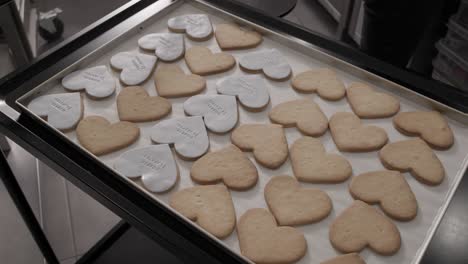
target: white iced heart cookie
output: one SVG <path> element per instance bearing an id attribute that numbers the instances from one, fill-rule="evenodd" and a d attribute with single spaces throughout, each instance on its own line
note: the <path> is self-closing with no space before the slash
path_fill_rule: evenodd
<path id="1" fill-rule="evenodd" d="M 154 142 L 159 143 L 174 144 L 175 151 L 182 157 L 188 159 L 194 159 L 203 155 L 209 149 L 209 141 L 203 118 L 199 116 L 194 117 L 186 117 L 163 120 L 151 128 L 151 138 Z"/>
<path id="2" fill-rule="evenodd" d="M 115 169 L 124 176 L 132 179 L 140 177 L 144 186 L 149 190 L 153 192 L 164 192 L 172 188 L 178 180 L 178 167 L 168 144 L 162 144 L 160 145 L 154 145 L 128 151 L 122 154 L 117 160 L 114 165 Z"/>
<path id="3" fill-rule="evenodd" d="M 228 95 L 233 95 L 237 97 L 242 105 L 251 111 L 261 111 L 264 107 L 268 105 L 269 101 L 269 94 L 267 84 L 261 77 L 257 76 L 236 76 L 234 77 L 228 77 L 222 80 L 218 81 L 216 85 L 218 93 Z"/>
<path id="4" fill-rule="evenodd" d="M 157 57 L 150 55 L 143 54 L 137 53 L 125 52 L 121 52 L 111 57 L 111 61 L 110 62 L 112 67 L 118 70 L 121 70 L 120 79 L 124 84 L 129 86 L 138 85 L 145 81 L 151 74 L 157 60 Z"/>
<path id="5" fill-rule="evenodd" d="M 188 115 L 195 116 L 203 116 L 206 127 L 211 131 L 217 133 L 225 133 L 234 128 L 237 123 L 238 118 L 237 103 L 234 96 L 222 95 L 195 95 L 184 102 L 184 110 Z"/>
<path id="6" fill-rule="evenodd" d="M 75 71 L 69 74 L 62 79 L 62 85 L 66 90 L 76 91 L 85 90 L 88 95 L 95 98 L 103 98 L 109 96 L 114 93 L 115 89 L 115 81 L 105 65 L 101 65 L 81 70 Z"/>
<path id="7" fill-rule="evenodd" d="M 29 103 L 28 108 L 36 114 L 42 117 L 47 117 L 48 123 L 55 128 L 61 130 L 66 130 L 73 129 L 78 123 L 82 117 L 83 111 L 82 99 L 81 98 L 80 93 L 64 93 L 60 94 L 54 94 L 41 96 L 34 99 Z"/>
<path id="8" fill-rule="evenodd" d="M 290 66 L 286 60 L 283 56 L 278 50 L 274 49 L 265 50 L 252 52 L 245 55 L 239 60 L 239 64 L 241 68 L 247 71 L 255 72 L 262 71 L 269 78 L 275 80 L 280 81 L 288 79 L 291 75 L 292 71 Z"/>
<path id="9" fill-rule="evenodd" d="M 156 33 L 154 34 L 148 34 L 140 38 L 138 41 L 140 48 L 147 50 L 154 50 L 157 57 L 161 60 L 170 62 L 178 59 L 182 57 L 185 51 L 184 39 L 183 35 L 179 34 L 167 33 Z"/>
<path id="10" fill-rule="evenodd" d="M 209 39 L 213 33 L 213 29 L 209 18 L 207 15 L 199 14 L 191 14 L 189 15 L 183 15 L 172 18 L 168 20 L 168 26 L 171 31 L 181 33 L 186 33 L 189 38 L 197 41 L 201 41 Z"/>

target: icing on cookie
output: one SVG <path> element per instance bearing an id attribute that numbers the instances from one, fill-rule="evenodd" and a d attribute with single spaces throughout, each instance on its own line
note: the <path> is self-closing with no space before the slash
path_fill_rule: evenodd
<path id="1" fill-rule="evenodd" d="M 81 119 L 83 112 L 83 108 L 80 93 L 64 93 L 60 94 L 54 94 L 41 96 L 34 99 L 29 103 L 28 108 L 36 114 L 42 117 L 47 117 L 48 123 L 55 128 L 61 130 L 66 130 L 74 128 Z"/>
<path id="2" fill-rule="evenodd" d="M 269 102 L 269 94 L 266 82 L 261 77 L 257 76 L 238 76 L 234 77 L 229 77 L 224 79 L 217 82 L 217 89 L 218 93 L 237 96 L 241 104 L 249 110 L 255 111 L 263 109 Z"/>
<path id="3" fill-rule="evenodd" d="M 168 144 L 162 144 L 160 145 L 154 145 L 128 151 L 122 154 L 114 164 L 115 169 L 124 176 L 130 178 L 136 178 L 140 177 L 144 186 L 149 190 L 153 192 L 163 192 L 172 188 L 178 180 L 178 171 L 176 163 Z"/>
<path id="4" fill-rule="evenodd" d="M 205 40 L 211 37 L 213 30 L 210 20 L 208 16 L 203 14 L 192 14 L 188 15 L 184 15 L 175 17 L 168 20 L 168 25 L 169 29 L 175 32 L 186 33 L 189 38 L 196 40 Z"/>
<path id="5" fill-rule="evenodd" d="M 103 98 L 109 96 L 114 93 L 115 89 L 115 81 L 105 65 L 101 65 L 81 70 L 75 71 L 69 74 L 62 79 L 62 86 L 68 90 L 75 91 L 85 90 L 87 94 L 92 97 L 99 98 Z"/>
<path id="6" fill-rule="evenodd" d="M 148 50 L 154 50 L 156 55 L 160 60 L 165 61 L 173 61 L 183 56 L 185 49 L 184 40 L 183 35 L 179 34 L 167 33 L 158 33 L 154 34 L 148 34 L 140 38 L 138 41 L 139 46 L 143 49 Z"/>
<path id="7" fill-rule="evenodd" d="M 140 84 L 146 80 L 151 74 L 157 60 L 155 56 L 137 53 L 125 52 L 121 52 L 111 57 L 111 65 L 116 69 L 121 70 L 120 79 L 124 84 L 131 86 Z"/>
<path id="8" fill-rule="evenodd" d="M 268 77 L 274 80 L 281 80 L 288 79 L 292 72 L 291 67 L 283 56 L 278 50 L 274 49 L 270 49 L 268 50 L 264 50 L 252 52 L 249 53 L 240 58 L 239 65 L 244 69 L 248 71 L 262 71 Z"/>
<path id="9" fill-rule="evenodd" d="M 230 131 L 237 123 L 238 118 L 237 103 L 234 96 L 222 95 L 195 95 L 184 102 L 184 110 L 188 115 L 197 116 L 203 116 L 206 127 L 211 131 L 218 133 L 224 133 Z"/>
<path id="10" fill-rule="evenodd" d="M 186 117 L 164 120 L 155 125 L 151 130 L 151 139 L 157 143 L 166 143 L 173 144 L 177 153 L 184 158 L 191 159 L 197 158 L 204 154 L 209 149 L 209 141 L 206 129 L 202 117 L 198 116 L 194 117 Z"/>

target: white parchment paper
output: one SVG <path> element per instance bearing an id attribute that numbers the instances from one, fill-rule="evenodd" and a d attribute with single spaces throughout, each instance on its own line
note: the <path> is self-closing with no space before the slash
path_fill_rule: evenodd
<path id="1" fill-rule="evenodd" d="M 415 180 L 409 173 L 404 173 L 417 198 L 419 205 L 418 215 L 413 221 L 407 222 L 394 221 L 401 233 L 402 245 L 397 254 L 387 257 L 380 256 L 367 249 L 361 252 L 361 256 L 370 264 L 391 263 L 399 264 L 412 262 L 426 237 L 435 224 L 434 220 L 444 202 L 451 187 L 462 174 L 462 165 L 466 162 L 468 145 L 468 127 L 452 120 L 448 120 L 455 135 L 455 145 L 447 151 L 435 151 L 446 169 L 446 178 L 441 185 L 434 187 L 424 185 Z M 330 244 L 328 236 L 328 227 L 336 216 L 353 202 L 348 190 L 349 181 L 339 184 L 314 184 L 300 183 L 304 187 L 319 188 L 327 192 L 333 201 L 333 211 L 326 219 L 318 223 L 297 227 L 305 235 L 308 245 L 307 255 L 298 263 L 318 263 L 339 254 Z M 267 109 L 258 113 L 247 112 L 239 106 L 240 124 L 251 123 L 269 123 L 268 113 L 272 106 L 297 98 L 309 98 L 317 102 L 328 118 L 337 111 L 352 111 L 346 99 L 335 102 L 323 100 L 315 94 L 298 94 L 290 86 L 290 81 L 278 82 L 267 80 L 270 86 L 271 101 Z M 260 176 L 258 184 L 254 188 L 243 192 L 231 191 L 238 219 L 248 208 L 267 207 L 263 196 L 264 186 L 272 176 L 284 174 L 293 175 L 289 160 L 277 170 L 269 170 L 255 163 L 251 153 L 246 153 L 257 166 Z M 110 57 L 118 52 L 127 51 L 139 52 L 137 40 L 145 34 L 167 32 L 167 20 L 174 16 L 193 13 L 206 13 L 189 4 L 184 4 L 135 35 L 120 43 L 118 47 L 96 59 L 88 66 L 101 65 L 109 65 Z M 316 67 L 334 67 L 322 63 L 316 59 L 264 38 L 264 42 L 254 50 L 278 48 L 288 60 L 295 74 Z M 100 115 L 112 122 L 119 122 L 116 106 L 116 95 L 106 99 L 97 101 L 84 97 L 85 116 Z M 351 162 L 354 175 L 373 170 L 384 169 L 376 151 L 366 153 L 340 153 Z M 116 158 L 124 152 L 131 149 L 152 144 L 150 138 L 150 128 L 158 122 L 138 123 L 141 130 L 141 137 L 136 143 L 122 150 L 100 157 L 103 162 L 112 167 Z M 169 196 L 177 190 L 195 185 L 189 175 L 192 162 L 182 160 L 176 157 L 180 172 L 180 181 L 172 191 L 162 195 L 147 193 L 163 203 L 167 203 Z M 391 122 L 391 118 L 371 120 L 363 120 L 364 124 L 376 125 L 385 129 L 388 134 L 390 142 L 408 138 L 395 130 Z M 216 94 L 215 82 L 227 76 L 246 75 L 237 67 L 227 72 L 206 77 L 207 89 L 203 93 Z M 220 135 L 209 133 L 211 150 L 217 150 L 230 143 L 230 134 Z M 168 118 L 184 116 L 182 104 L 188 98 L 170 99 L 172 106 L 172 113 Z M 220 51 L 214 37 L 204 42 L 194 42 L 186 38 L 186 48 L 196 45 L 205 46 L 216 52 Z M 320 139 L 329 153 L 339 153 L 328 131 Z M 429 110 L 401 97 L 401 111 Z M 235 251 L 239 252 L 237 235 L 234 233 L 220 242 Z M 285 129 L 289 145 L 302 136 L 295 127 Z M 361 80 L 337 69 L 338 74 L 346 84 Z M 157 95 L 152 78 L 142 85 L 151 95 Z M 225 21 L 213 14 L 209 14 L 214 26 Z M 189 71 L 183 59 L 176 62 L 187 74 Z M 228 51 L 238 59 L 243 54 L 251 50 L 245 51 Z M 47 92 L 49 93 L 66 92 L 58 85 Z M 70 139 L 78 144 L 74 131 L 64 134 Z M 112 71 L 117 81 L 120 73 Z M 121 90 L 121 84 L 118 82 L 117 93 Z M 128 180 L 133 183 L 140 183 Z"/>

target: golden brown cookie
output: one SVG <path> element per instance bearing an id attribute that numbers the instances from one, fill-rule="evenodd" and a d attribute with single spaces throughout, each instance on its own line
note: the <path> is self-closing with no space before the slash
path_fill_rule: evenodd
<path id="1" fill-rule="evenodd" d="M 172 194 L 169 202 L 170 206 L 186 217 L 196 222 L 201 227 L 213 235 L 219 238 L 224 238 L 230 235 L 235 228 L 236 218 L 235 211 L 230 193 L 224 185 L 208 185 L 204 186 L 197 186 L 184 189 Z"/>
<path id="2" fill-rule="evenodd" d="M 362 125 L 360 119 L 354 114 L 346 112 L 337 112 L 330 118 L 329 125 L 333 139 L 337 147 L 340 151 L 353 152 L 362 152 L 378 150 L 387 143 L 388 137 L 384 129 L 374 126 L 368 126 Z"/>
<path id="3" fill-rule="evenodd" d="M 219 53 L 214 53 L 209 49 L 205 47 L 198 46 L 194 46 L 185 51 L 185 59 L 188 66 L 192 73 L 200 75 L 207 75 L 219 73 L 229 70 L 235 66 L 236 62 L 233 56 L 229 54 L 221 52 Z"/>
<path id="4" fill-rule="evenodd" d="M 355 114 L 361 118 L 382 118 L 392 116 L 398 112 L 400 108 L 399 100 L 392 96 L 388 94 L 375 91 L 374 89 L 366 84 L 362 83 L 355 82 L 350 85 L 346 92 L 349 103 Z"/>
<path id="5" fill-rule="evenodd" d="M 399 249 L 401 244 L 401 240 L 399 231 L 393 222 L 382 214 L 376 209 L 357 199 L 353 204 L 342 212 L 333 222 L 330 227 L 329 232 L 330 240 L 334 248 L 344 253 L 358 252 L 368 247 L 375 252 L 382 255 L 394 255 Z"/>
<path id="6" fill-rule="evenodd" d="M 231 137 L 232 143 L 244 151 L 253 151 L 253 154 L 258 163 L 268 168 L 273 169 L 280 167 L 286 160 L 288 156 L 288 147 L 286 138 L 282 126 L 274 124 L 245 124 L 238 127 L 232 132 Z"/>
<path id="7" fill-rule="evenodd" d="M 320 263 L 321 264 L 366 264 L 364 260 L 361 258 L 359 254 L 355 253 L 348 253 L 350 254 L 341 255 L 331 259 L 325 261 Z"/>
<path id="8" fill-rule="evenodd" d="M 186 75 L 181 68 L 176 65 L 169 64 L 167 65 L 162 65 L 158 67 L 155 73 L 154 79 L 156 90 L 159 96 L 163 97 L 172 98 L 190 96 L 198 93 L 204 90 L 206 86 L 206 82 L 204 78 L 198 75 L 194 74 L 190 74 Z"/>
<path id="9" fill-rule="evenodd" d="M 287 263 L 293 263 L 299 260 L 306 254 L 307 248 L 307 243 L 303 234 L 295 228 L 287 226 L 285 227 L 278 227 L 274 217 L 267 209 L 259 208 L 249 210 L 240 217 L 238 224 L 237 231 L 241 254 L 256 263 L 268 264 Z"/>
<path id="10" fill-rule="evenodd" d="M 136 124 L 124 121 L 119 122 L 112 124 L 105 118 L 98 116 L 88 116 L 80 121 L 76 129 L 76 133 L 79 143 L 86 149 L 95 155 L 103 155 L 126 147 L 130 145 L 138 139 L 140 134 L 140 130 Z"/>
<path id="11" fill-rule="evenodd" d="M 307 99 L 300 99 L 286 102 L 277 105 L 269 112 L 269 117 L 272 122 L 280 124 L 286 127 L 292 127 L 296 126 L 302 133 L 312 136 L 320 136 L 324 134 L 328 127 L 328 120 L 317 104 L 311 100 Z"/>
<path id="12" fill-rule="evenodd" d="M 232 24 L 221 24 L 216 26 L 215 36 L 217 41 L 220 48 L 224 50 L 243 49 L 252 48 L 257 46 L 261 43 L 263 39 L 261 34 L 255 31 L 245 30 L 241 29 L 238 25 Z"/>
<path id="13" fill-rule="evenodd" d="M 383 211 L 389 216 L 397 220 L 408 221 L 413 219 L 417 215 L 418 205 L 416 198 L 405 178 L 401 173 L 397 171 L 382 170 L 364 173 L 354 177 L 351 182 L 349 187 L 351 195 L 356 199 L 369 203 L 379 203 Z"/>
<path id="14" fill-rule="evenodd" d="M 396 170 L 404 172 L 408 171 L 418 180 L 429 185 L 437 185 L 441 183 L 445 176 L 445 170 L 441 162 L 432 150 L 424 141 L 419 138 L 415 139 L 405 140 L 390 143 L 383 147 L 379 153 L 380 160 L 385 167 L 392 170 Z"/>
<path id="15" fill-rule="evenodd" d="M 167 99 L 157 96 L 149 96 L 145 89 L 139 86 L 135 86 L 122 89 L 117 98 L 117 108 L 120 120 L 134 122 L 142 122 L 159 120 L 171 112 L 171 103 Z"/>
<path id="16" fill-rule="evenodd" d="M 211 184 L 219 182 L 223 182 L 229 188 L 237 190 L 243 190 L 248 189 L 254 186 L 258 179 L 258 173 L 254 164 L 235 146 L 231 145 L 217 151 L 207 153 L 195 162 L 192 167 L 190 175 L 194 181 L 200 184 Z"/>
<path id="17" fill-rule="evenodd" d="M 294 77 L 291 83 L 292 87 L 299 92 L 308 93 L 316 93 L 324 99 L 333 101 L 338 100 L 344 97 L 346 93 L 345 87 L 342 81 L 338 77 L 334 71 L 327 68 L 320 68 L 306 71 L 299 74 Z"/>
<path id="18" fill-rule="evenodd" d="M 316 183 L 338 183 L 346 180 L 352 175 L 352 169 L 350 164 L 346 159 L 339 155 L 335 154 L 327 154 L 323 144 L 317 139 L 310 137 L 302 137 L 295 141 L 291 147 L 290 151 L 292 168 L 295 176 L 300 181 Z"/>
<path id="19" fill-rule="evenodd" d="M 284 226 L 300 225 L 317 222 L 328 216 L 332 209 L 332 203 L 327 193 L 319 189 L 306 188 L 302 188 L 295 178 L 288 176 L 276 176 L 269 181 L 265 187 L 264 194 L 266 202 L 270 210 L 275 217 L 279 225 Z"/>
<path id="20" fill-rule="evenodd" d="M 417 111 L 413 112 L 404 112 L 400 113 L 394 117 L 393 122 L 395 128 L 405 135 L 415 135 L 419 136 L 429 144 L 439 149 L 446 149 L 451 147 L 454 142 L 454 136 L 447 122 L 439 112 L 435 111 Z"/>

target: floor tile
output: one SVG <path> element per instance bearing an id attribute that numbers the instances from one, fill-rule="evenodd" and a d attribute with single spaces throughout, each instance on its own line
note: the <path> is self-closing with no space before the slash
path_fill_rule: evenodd
<path id="1" fill-rule="evenodd" d="M 120 218 L 107 209 L 92 198 L 83 192 L 72 184 L 67 182 L 71 213 L 73 230 L 77 252 L 77 256 L 85 253 L 113 227 L 117 224 Z"/>
<path id="2" fill-rule="evenodd" d="M 0 180 L 0 257 L 1 263 L 28 264 L 42 264 L 42 256 L 20 215 L 9 195 L 2 182 Z M 37 180 L 34 163 L 32 160 L 32 166 L 23 166 L 30 163 L 31 157 L 24 154 L 24 150 L 14 144 L 10 144 L 11 149 L 7 159 L 21 186 L 27 198 L 36 214 L 39 215 L 39 211 L 37 185 Z"/>
<path id="3" fill-rule="evenodd" d="M 7 159 L 12 170 L 31 208 L 38 219 L 40 219 L 40 208 L 39 201 L 37 169 L 36 162 L 36 158 L 30 154 L 25 150 L 18 145 L 11 141 L 7 140 L 10 146 L 10 150 L 7 155 Z"/>
<path id="4" fill-rule="evenodd" d="M 74 243 L 70 215 L 70 211 L 66 189 L 66 182 L 64 178 L 48 167 L 44 163 L 39 163 L 39 180 L 41 196 L 41 200 L 43 220 L 43 228 L 56 254 L 59 259 L 67 259 L 76 255 L 76 251 Z"/>
<path id="5" fill-rule="evenodd" d="M 296 15 L 296 11 L 292 10 L 294 11 L 291 11 L 290 13 L 283 17 L 283 19 L 285 19 L 296 24 L 301 25 L 302 25 L 300 21 Z"/>
<path id="6" fill-rule="evenodd" d="M 73 258 L 70 258 L 63 260 L 60 261 L 60 264 L 74 264 L 76 262 L 76 258 L 75 257 L 71 257 Z"/>
<path id="7" fill-rule="evenodd" d="M 9 52 L 8 46 L 6 44 L 2 43 L 0 45 L 0 60 L 2 63 L 2 67 L 0 67 L 0 78 L 1 78 L 9 73 L 14 70 L 14 66 L 11 59 Z"/>
<path id="8" fill-rule="evenodd" d="M 298 0 L 297 4 L 293 11 L 300 22 L 303 26 L 312 30 L 330 37 L 333 37 L 335 33 L 337 27 L 337 23 L 328 13 L 317 1 L 309 0 Z"/>

